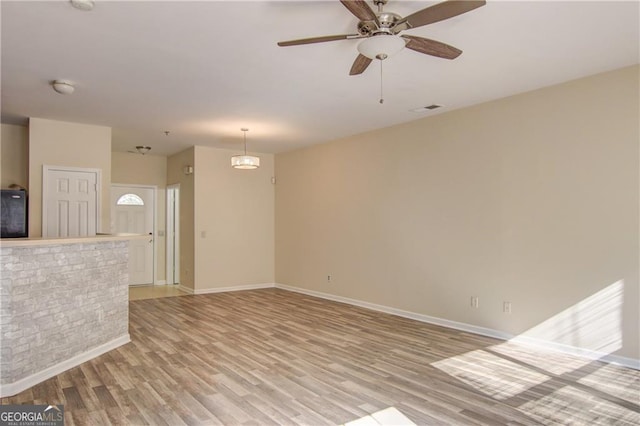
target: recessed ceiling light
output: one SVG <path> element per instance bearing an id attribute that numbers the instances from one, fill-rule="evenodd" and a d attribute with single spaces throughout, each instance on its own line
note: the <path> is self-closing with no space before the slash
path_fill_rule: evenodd
<path id="1" fill-rule="evenodd" d="M 93 0 L 70 0 L 71 5 L 75 8 L 81 10 L 86 11 L 90 11 L 94 8 L 94 4 L 95 5 Z"/>
<path id="2" fill-rule="evenodd" d="M 53 89 L 58 93 L 61 94 L 71 94 L 73 93 L 75 89 L 73 83 L 67 80 L 56 80 L 52 82 Z"/>
<path id="3" fill-rule="evenodd" d="M 419 112 L 424 112 L 436 109 L 442 107 L 442 105 L 432 104 L 430 105 L 413 109 L 409 110 L 412 112 L 421 113 Z"/>

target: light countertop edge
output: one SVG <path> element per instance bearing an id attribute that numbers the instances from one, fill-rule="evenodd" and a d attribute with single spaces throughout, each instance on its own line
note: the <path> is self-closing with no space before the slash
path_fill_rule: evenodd
<path id="1" fill-rule="evenodd" d="M 150 238 L 150 235 L 138 234 L 100 234 L 95 236 L 87 237 L 57 238 L 22 238 L 0 239 L 0 247 L 21 247 L 28 246 L 51 245 L 73 244 L 90 243 L 101 242 L 120 241 L 135 240 L 139 239 Z"/>

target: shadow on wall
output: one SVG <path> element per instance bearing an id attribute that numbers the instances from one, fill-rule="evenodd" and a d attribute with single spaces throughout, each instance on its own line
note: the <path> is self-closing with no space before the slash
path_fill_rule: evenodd
<path id="1" fill-rule="evenodd" d="M 588 349 L 585 355 L 610 354 L 622 347 L 622 314 L 624 281 L 620 280 L 509 341 L 432 363 L 435 367 L 494 399 L 512 406 L 527 415 L 544 423 L 562 422 L 570 418 L 581 424 L 610 424 L 617 423 L 640 424 L 640 371 L 607 364 L 554 351 L 521 345 L 542 339 Z"/>

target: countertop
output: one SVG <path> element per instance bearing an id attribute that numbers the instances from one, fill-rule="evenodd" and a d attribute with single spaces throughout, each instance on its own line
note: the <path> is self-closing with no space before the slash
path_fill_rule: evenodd
<path id="1" fill-rule="evenodd" d="M 86 237 L 58 238 L 10 238 L 0 239 L 0 247 L 21 247 L 28 246 L 49 245 L 72 244 L 97 242 L 118 241 L 122 241 L 138 239 L 149 238 L 149 235 L 139 234 L 131 234 L 122 233 L 118 234 L 97 234 L 96 236 Z"/>

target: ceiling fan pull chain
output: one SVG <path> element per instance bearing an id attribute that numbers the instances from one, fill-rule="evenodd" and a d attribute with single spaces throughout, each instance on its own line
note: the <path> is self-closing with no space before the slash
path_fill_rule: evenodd
<path id="1" fill-rule="evenodd" d="M 379 103 L 382 104 L 384 103 L 383 94 L 383 74 L 382 65 L 383 61 L 381 59 L 380 61 L 380 98 Z"/>

